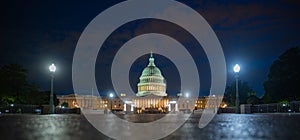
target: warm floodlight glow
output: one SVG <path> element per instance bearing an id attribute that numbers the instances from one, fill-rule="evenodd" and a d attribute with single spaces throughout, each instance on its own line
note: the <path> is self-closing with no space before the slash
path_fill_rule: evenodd
<path id="1" fill-rule="evenodd" d="M 49 67 L 50 72 L 55 72 L 56 70 L 56 66 L 52 63 Z"/>
<path id="2" fill-rule="evenodd" d="M 110 93 L 109 96 L 111 98 L 114 96 L 113 93 Z"/>
<path id="3" fill-rule="evenodd" d="M 235 73 L 238 73 L 240 71 L 240 67 L 237 63 L 234 67 L 234 69 L 233 69 Z"/>

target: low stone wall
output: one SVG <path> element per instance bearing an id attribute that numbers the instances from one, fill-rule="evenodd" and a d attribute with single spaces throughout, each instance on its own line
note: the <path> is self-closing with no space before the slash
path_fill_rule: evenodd
<path id="1" fill-rule="evenodd" d="M 12 104 L 8 106 L 0 106 L 0 112 L 3 113 L 19 113 L 36 114 L 49 114 L 50 106 L 48 105 L 24 105 Z M 55 108 L 55 113 L 58 114 L 71 113 L 76 114 L 80 114 L 80 108 Z"/>
<path id="2" fill-rule="evenodd" d="M 3 113 L 41 113 L 41 106 L 35 105 L 24 105 L 12 104 L 8 106 L 0 106 L 0 112 Z"/>
<path id="3" fill-rule="evenodd" d="M 235 107 L 228 107 L 224 108 L 219 108 L 218 112 L 221 113 L 235 113 Z"/>
<path id="4" fill-rule="evenodd" d="M 55 113 L 58 114 L 80 114 L 81 112 L 80 108 L 55 108 Z"/>

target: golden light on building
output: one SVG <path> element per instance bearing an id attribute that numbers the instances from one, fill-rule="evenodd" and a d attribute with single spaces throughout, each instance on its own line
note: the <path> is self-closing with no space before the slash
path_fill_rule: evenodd
<path id="1" fill-rule="evenodd" d="M 226 108 L 227 106 L 227 104 L 225 103 L 223 103 L 219 106 L 222 108 Z"/>
<path id="2" fill-rule="evenodd" d="M 127 95 L 125 93 L 121 93 L 120 95 L 121 97 L 125 97 Z"/>

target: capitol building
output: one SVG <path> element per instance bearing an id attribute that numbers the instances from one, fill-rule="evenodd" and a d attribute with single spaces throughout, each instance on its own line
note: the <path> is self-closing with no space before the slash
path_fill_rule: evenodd
<path id="1" fill-rule="evenodd" d="M 110 97 L 102 97 L 90 95 L 77 95 L 73 94 L 61 96 L 58 96 L 59 102 L 59 107 L 62 107 L 67 104 L 69 108 L 93 109 L 94 110 L 102 110 L 106 109 L 116 111 L 121 111 L 137 113 L 162 113 L 184 111 L 190 111 L 196 109 L 214 108 L 219 107 L 217 102 L 213 102 L 209 105 L 205 103 L 207 103 L 208 97 L 197 97 L 197 99 L 191 99 L 187 97 L 182 97 L 182 100 L 178 100 L 178 97 L 182 96 L 182 94 L 178 92 L 177 96 L 169 96 L 166 92 L 167 86 L 166 81 L 162 73 L 159 68 L 155 64 L 155 60 L 151 52 L 149 59 L 149 63 L 143 70 L 139 79 L 139 83 L 137 85 L 138 92 L 137 92 L 135 97 L 127 97 L 125 93 L 120 93 L 120 97 L 108 98 Z M 215 100 L 219 102 L 219 97 L 212 97 L 217 99 Z"/>
<path id="2" fill-rule="evenodd" d="M 166 91 L 166 83 L 164 78 L 162 75 L 160 70 L 155 65 L 154 61 L 153 54 L 151 53 L 148 66 L 142 71 L 142 74 L 139 79 L 140 81 L 137 86 L 138 86 L 138 94 L 137 92 L 136 96 L 146 96 L 150 95 L 161 96 L 167 96 Z"/>

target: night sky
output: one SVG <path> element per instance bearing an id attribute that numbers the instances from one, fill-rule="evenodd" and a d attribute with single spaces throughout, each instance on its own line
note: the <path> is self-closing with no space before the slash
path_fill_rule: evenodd
<path id="1" fill-rule="evenodd" d="M 53 61 L 59 69 L 56 73 L 55 86 L 55 92 L 58 94 L 65 94 L 72 93 L 72 63 L 73 55 L 78 39 L 85 28 L 92 19 L 104 10 L 120 2 L 115 0 L 97 1 L 89 2 L 69 0 L 70 1 L 29 1 L 31 0 L 22 1 L 12 0 L 8 2 L 1 2 L 0 11 L 1 18 L 0 25 L 1 30 L 0 45 L 0 66 L 7 64 L 15 63 L 23 65 L 28 71 L 28 80 L 39 85 L 42 90 L 49 90 L 50 86 L 50 79 L 48 67 Z M 179 1 L 189 6 L 201 14 L 211 26 L 215 32 L 223 48 L 227 65 L 227 83 L 231 83 L 234 79 L 232 67 L 237 63 L 241 65 L 240 79 L 249 83 L 257 93 L 259 97 L 264 94 L 262 83 L 266 80 L 270 65 L 281 54 L 290 47 L 300 46 L 300 2 L 296 0 L 268 1 L 243 1 L 237 0 L 228 1 L 224 0 L 216 1 L 189 1 Z M 201 80 L 201 88 L 200 95 L 207 95 L 209 91 L 210 81 L 210 71 L 207 59 L 202 49 L 196 49 L 199 44 L 185 30 L 171 23 L 153 19 L 146 19 L 129 22 L 125 24 L 114 31 L 106 41 L 103 48 L 99 53 L 96 66 L 96 76 L 98 88 L 102 94 L 112 90 L 110 78 L 110 70 L 111 62 L 117 50 L 127 41 L 139 35 L 152 32 L 156 32 L 168 35 L 178 40 L 189 50 L 196 62 Z M 173 94 L 179 91 L 178 72 L 172 62 L 163 56 L 155 55 L 157 64 L 161 69 L 167 81 L 173 81 L 168 83 L 168 93 Z M 137 59 L 131 68 L 130 78 L 131 86 L 135 90 L 141 70 L 147 65 L 149 56 L 144 56 Z"/>

